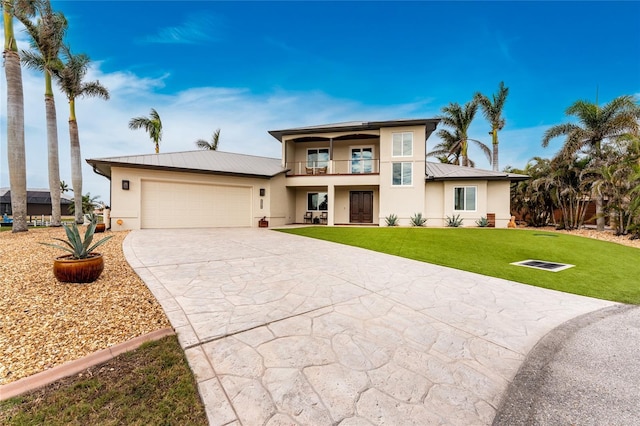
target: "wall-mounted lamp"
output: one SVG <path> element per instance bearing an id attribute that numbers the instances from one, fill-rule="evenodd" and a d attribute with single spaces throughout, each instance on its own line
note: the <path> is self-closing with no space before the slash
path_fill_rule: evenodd
<path id="1" fill-rule="evenodd" d="M 260 188 L 259 192 L 260 196 L 265 196 L 266 190 L 265 188 Z"/>
<path id="2" fill-rule="evenodd" d="M 119 225 L 122 225 L 123 224 L 123 220 L 121 219 L 119 219 L 115 222 Z"/>
<path id="3" fill-rule="evenodd" d="M 129 180 L 122 180 L 122 189 L 125 190 L 129 190 L 130 186 L 130 184 Z"/>

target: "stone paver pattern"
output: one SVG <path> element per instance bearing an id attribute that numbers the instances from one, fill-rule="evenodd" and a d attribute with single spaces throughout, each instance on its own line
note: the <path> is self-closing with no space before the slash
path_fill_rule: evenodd
<path id="1" fill-rule="evenodd" d="M 195 376 L 212 425 L 440 425 L 474 425 L 491 424 L 502 396 L 529 351 L 550 330 L 576 316 L 613 305 L 614 303 L 544 289 L 324 241 L 305 238 L 264 229 L 191 229 L 183 230 L 145 230 L 131 232 L 124 242 L 125 256 L 162 305 L 179 338 Z"/>

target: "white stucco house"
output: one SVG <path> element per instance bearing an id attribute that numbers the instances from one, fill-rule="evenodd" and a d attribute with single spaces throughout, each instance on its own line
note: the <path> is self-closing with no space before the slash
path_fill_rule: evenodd
<path id="1" fill-rule="evenodd" d="M 257 227 L 260 219 L 266 218 L 270 226 L 313 222 L 331 225 L 385 225 L 385 217 L 395 213 L 401 225 L 409 225 L 410 216 L 420 212 L 428 219 L 427 226 L 444 226 L 447 216 L 460 215 L 464 220 L 463 226 L 476 226 L 475 221 L 482 217 L 495 217 L 495 227 L 506 227 L 510 219 L 510 183 L 528 176 L 430 162 L 426 162 L 426 141 L 439 123 L 439 119 L 411 119 L 390 121 L 354 122 L 271 131 L 271 135 L 281 143 L 282 157 L 278 159 L 207 150 L 91 159 L 86 160 L 96 172 L 111 181 L 111 225 L 113 230 L 157 228 L 232 227 Z"/>

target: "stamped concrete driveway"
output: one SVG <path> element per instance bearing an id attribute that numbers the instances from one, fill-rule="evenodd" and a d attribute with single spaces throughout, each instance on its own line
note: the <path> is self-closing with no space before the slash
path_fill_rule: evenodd
<path id="1" fill-rule="evenodd" d="M 261 229 L 192 229 L 132 231 L 123 243 L 127 259 L 159 300 L 176 331 L 197 380 L 211 425 L 424 425 L 451 424 L 468 425 L 491 424 L 503 394 L 528 352 L 549 330 L 579 315 L 614 304 L 609 302 L 552 291 L 342 245 Z"/>

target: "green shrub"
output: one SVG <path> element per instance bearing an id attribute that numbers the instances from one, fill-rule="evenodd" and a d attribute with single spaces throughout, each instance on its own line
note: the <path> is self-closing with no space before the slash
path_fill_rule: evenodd
<path id="1" fill-rule="evenodd" d="M 446 219 L 446 226 L 449 227 L 459 227 L 462 225 L 463 221 L 459 214 L 451 217 L 447 216 Z"/>
<path id="2" fill-rule="evenodd" d="M 417 226 L 419 227 L 424 226 L 427 221 L 427 219 L 422 216 L 422 213 L 417 213 L 409 219 L 412 226 Z"/>
<path id="3" fill-rule="evenodd" d="M 481 217 L 480 219 L 476 221 L 476 224 L 480 227 L 488 227 L 489 223 L 488 219 L 485 217 Z"/>
<path id="4" fill-rule="evenodd" d="M 388 215 L 390 216 L 385 217 L 385 221 L 387 226 L 398 226 L 398 219 L 397 215 L 393 214 Z"/>

